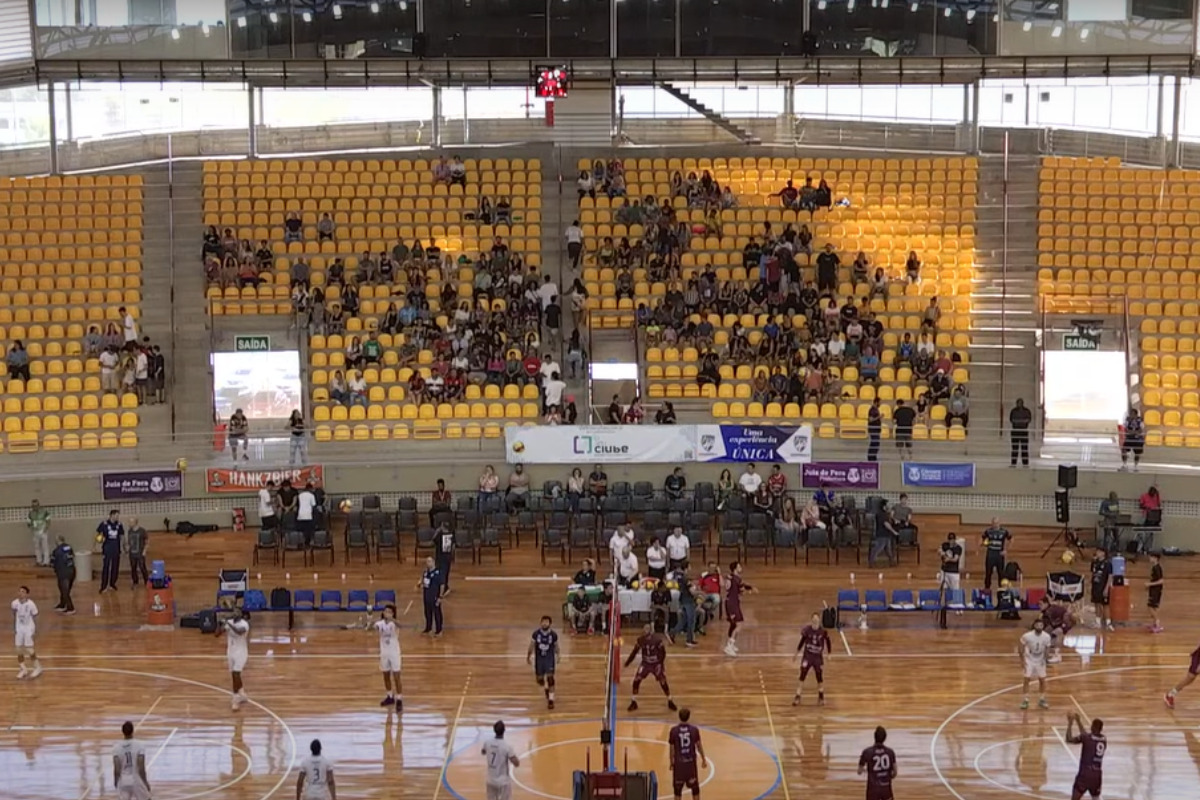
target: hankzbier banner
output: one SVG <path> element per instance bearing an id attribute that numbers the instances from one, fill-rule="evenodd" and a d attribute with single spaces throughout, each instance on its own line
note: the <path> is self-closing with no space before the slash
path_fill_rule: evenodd
<path id="1" fill-rule="evenodd" d="M 559 426 L 509 427 L 505 429 L 506 461 L 511 464 L 530 463 L 592 464 L 597 463 L 678 463 L 695 461 L 694 442 L 694 426 Z"/>
<path id="2" fill-rule="evenodd" d="M 696 452 L 698 462 L 712 462 L 809 463 L 812 459 L 812 428 L 809 424 L 796 427 L 729 425 L 697 425 Z"/>

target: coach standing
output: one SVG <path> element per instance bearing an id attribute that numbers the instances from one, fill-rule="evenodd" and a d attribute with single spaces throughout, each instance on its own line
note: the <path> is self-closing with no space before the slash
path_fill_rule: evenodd
<path id="1" fill-rule="evenodd" d="M 106 520 L 102 521 L 97 528 L 98 539 L 102 544 L 103 563 L 100 592 L 117 589 L 117 582 L 119 575 L 119 567 L 125 530 L 119 518 L 119 510 L 113 509 Z"/>
<path id="2" fill-rule="evenodd" d="M 41 506 L 38 500 L 34 498 L 27 516 L 27 523 L 32 533 L 35 559 L 38 566 L 45 566 L 50 565 L 50 549 L 48 535 L 48 529 L 50 522 L 50 512 Z"/>
<path id="3" fill-rule="evenodd" d="M 51 563 L 54 569 L 60 594 L 60 598 L 55 610 L 70 615 L 76 614 L 71 596 L 71 592 L 76 578 L 76 571 L 73 549 L 60 534 L 57 538 L 57 545 L 51 555 Z"/>
<path id="4" fill-rule="evenodd" d="M 443 629 L 443 614 L 441 606 L 442 597 L 444 593 L 443 575 L 432 557 L 427 557 L 425 569 L 417 588 L 422 590 L 423 596 L 425 623 L 424 634 L 432 633 L 437 636 L 441 636 Z"/>
<path id="5" fill-rule="evenodd" d="M 454 552 L 454 534 L 447 522 L 442 522 L 437 529 L 435 538 L 436 556 L 436 566 L 441 576 L 442 594 L 448 594 L 450 590 L 449 581 Z"/>
<path id="6" fill-rule="evenodd" d="M 982 533 L 982 542 L 985 549 L 985 590 L 991 590 L 992 571 L 995 570 L 998 584 L 1004 580 L 1004 568 L 1006 559 L 1007 547 L 1012 538 L 1011 533 L 1005 528 L 999 525 L 999 518 L 992 518 L 990 527 Z"/>

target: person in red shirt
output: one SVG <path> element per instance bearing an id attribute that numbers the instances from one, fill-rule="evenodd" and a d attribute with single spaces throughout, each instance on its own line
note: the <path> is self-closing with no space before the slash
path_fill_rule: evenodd
<path id="1" fill-rule="evenodd" d="M 775 464 L 767 480 L 767 487 L 770 494 L 777 503 L 781 502 L 781 498 L 785 495 L 787 488 L 787 479 L 782 470 L 781 465 Z"/>
<path id="2" fill-rule="evenodd" d="M 699 616 L 697 630 L 702 633 L 709 620 L 718 618 L 721 601 L 721 591 L 722 587 L 720 570 L 715 562 L 708 562 L 706 570 L 699 579 L 698 584 L 705 596 L 702 608 L 703 613 Z"/>
<path id="3" fill-rule="evenodd" d="M 532 382 L 537 383 L 537 379 L 540 373 L 542 363 L 535 352 L 531 350 L 522 361 L 527 382 Z"/>

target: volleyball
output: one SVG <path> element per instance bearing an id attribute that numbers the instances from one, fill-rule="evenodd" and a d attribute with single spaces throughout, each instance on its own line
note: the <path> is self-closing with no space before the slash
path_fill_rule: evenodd
<path id="1" fill-rule="evenodd" d="M 100 533 L 97 533 L 95 537 L 95 541 L 98 543 L 103 543 L 105 539 L 104 535 Z"/>
<path id="2" fill-rule="evenodd" d="M 1061 555 L 1061 559 L 1062 563 L 1067 564 L 1071 564 L 1075 559 L 1075 555 L 1073 551 L 1069 550 L 1065 550 Z"/>
<path id="3" fill-rule="evenodd" d="M 520 453 L 524 451 L 525 447 L 524 443 L 520 441 L 513 442 L 512 449 L 514 453 Z"/>
<path id="4" fill-rule="evenodd" d="M 184 472 L 187 470 L 188 464 L 187 459 L 181 457 L 176 460 L 175 465 L 177 471 Z"/>
<path id="5" fill-rule="evenodd" d="M 353 508 L 353 504 L 351 500 L 347 498 L 340 501 L 338 505 L 338 509 L 343 513 L 347 513 Z"/>

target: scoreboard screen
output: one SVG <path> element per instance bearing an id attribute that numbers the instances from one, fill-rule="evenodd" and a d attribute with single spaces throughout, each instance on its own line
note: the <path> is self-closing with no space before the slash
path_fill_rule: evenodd
<path id="1" fill-rule="evenodd" d="M 565 67 L 557 66 L 540 66 L 536 68 L 535 85 L 537 96 L 544 98 L 558 98 L 567 96 L 569 85 L 569 76 L 568 71 Z"/>

